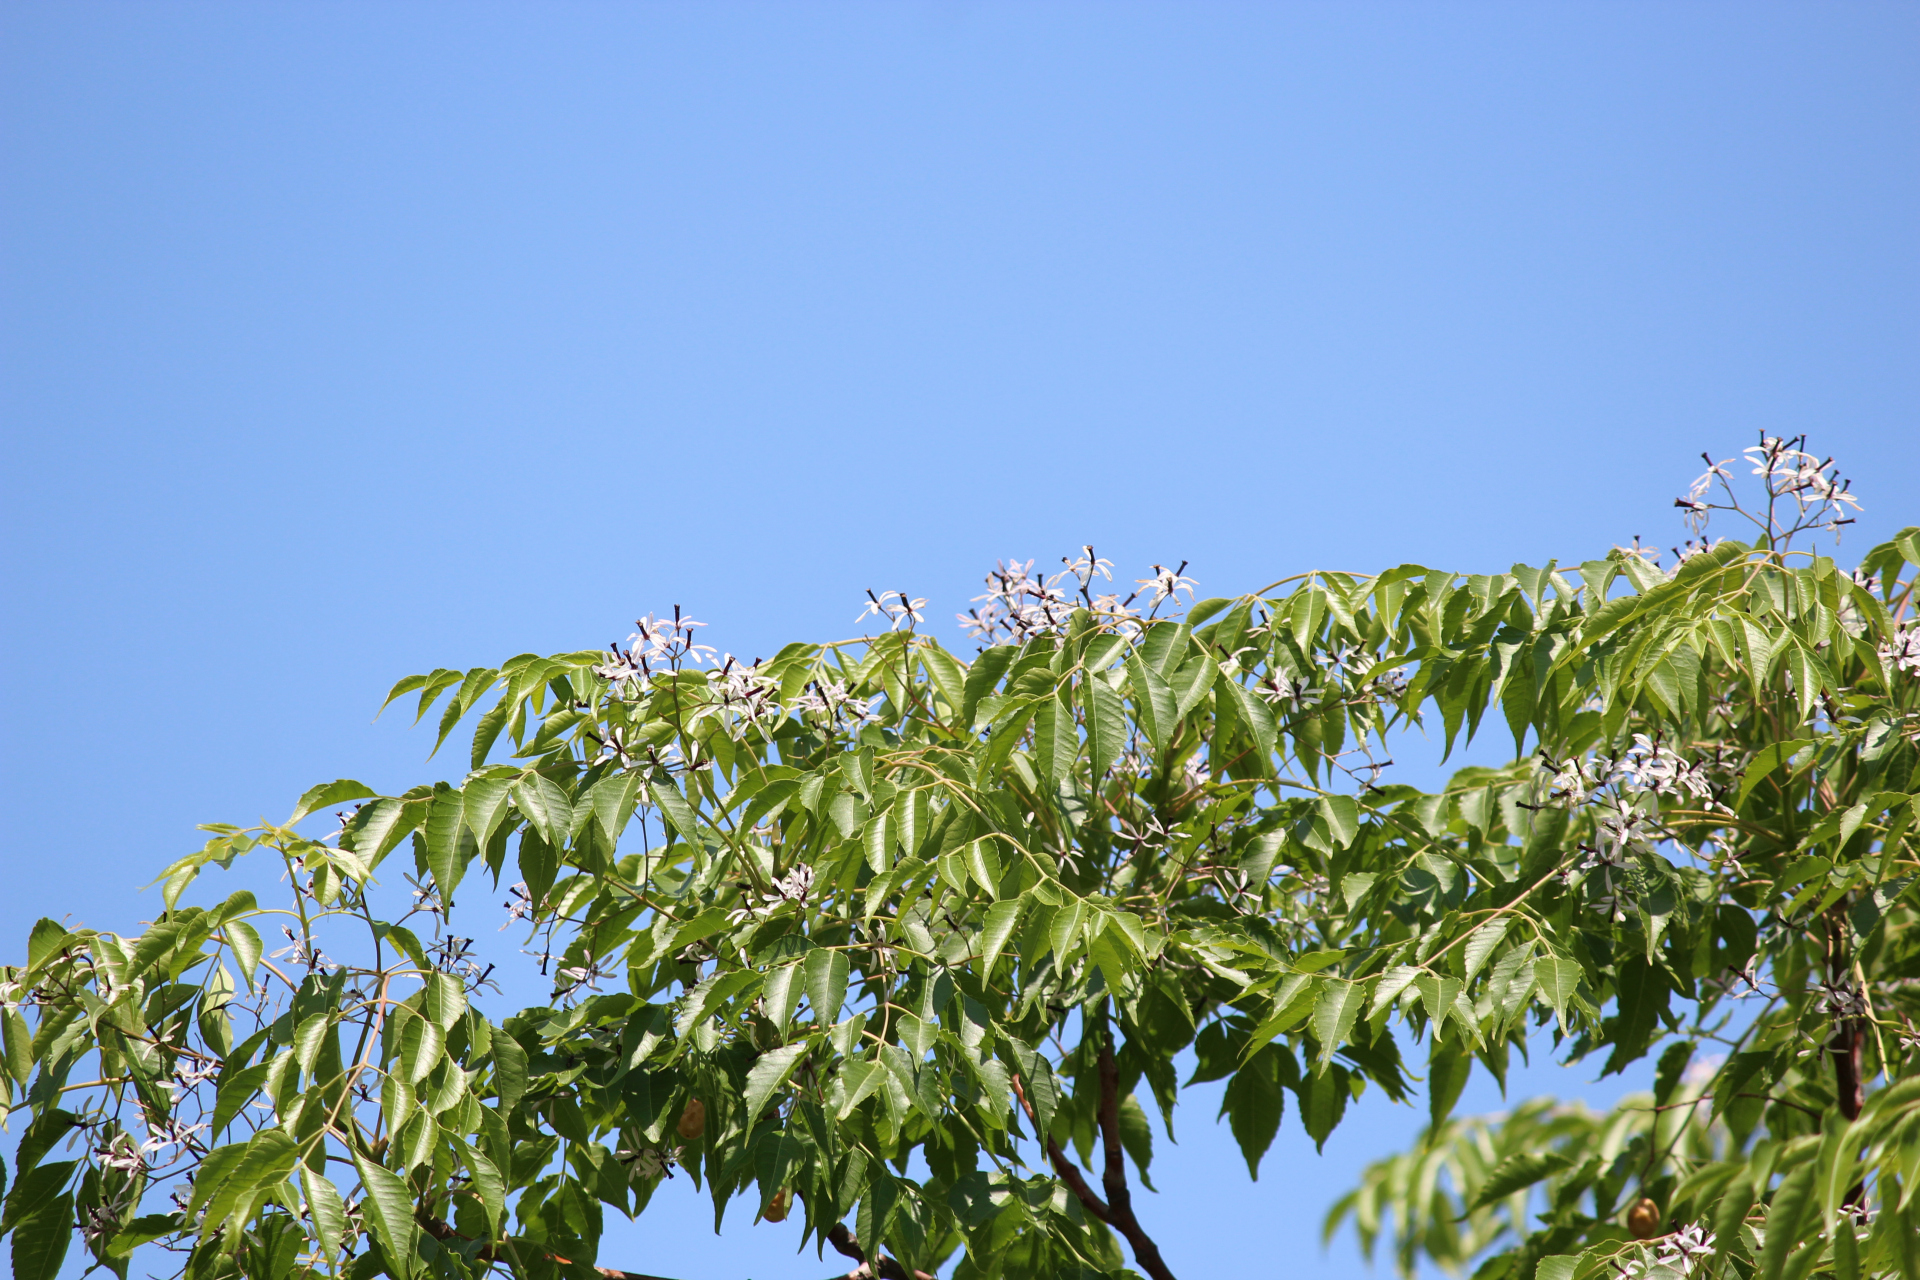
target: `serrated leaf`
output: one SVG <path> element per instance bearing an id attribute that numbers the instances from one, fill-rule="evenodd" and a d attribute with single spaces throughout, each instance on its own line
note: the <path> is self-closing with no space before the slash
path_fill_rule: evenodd
<path id="1" fill-rule="evenodd" d="M 1134 695 L 1137 716 L 1156 752 L 1163 752 L 1178 721 L 1177 703 L 1173 691 L 1164 678 L 1144 661 L 1137 649 L 1128 656 L 1127 668 Z"/>
<path id="2" fill-rule="evenodd" d="M 516 805 L 548 846 L 557 849 L 564 847 L 571 824 L 573 806 L 560 786 L 538 773 L 523 777 L 511 790 Z"/>
<path id="3" fill-rule="evenodd" d="M 1103 678 L 1089 674 L 1084 677 L 1081 690 L 1087 725 L 1087 744 L 1093 777 L 1097 780 L 1120 758 L 1127 744 L 1129 730 L 1124 701 Z"/>
<path id="4" fill-rule="evenodd" d="M 504 1031 L 496 1030 L 492 1036 L 491 1053 L 494 1065 L 494 1087 L 498 1100 L 498 1109 L 504 1116 L 512 1112 L 525 1092 L 528 1078 L 528 1064 L 524 1049 Z"/>
<path id="5" fill-rule="evenodd" d="M 72 1195 L 61 1195 L 46 1203 L 41 1209 L 20 1221 L 13 1229 L 11 1243 L 12 1274 L 15 1280 L 55 1280 L 61 1269 L 74 1229 L 73 1222 L 74 1208 Z"/>
<path id="6" fill-rule="evenodd" d="M 303 1192 L 317 1240 L 322 1244 L 324 1255 L 331 1256 L 340 1248 L 346 1232 L 346 1219 L 344 1202 L 337 1188 L 328 1178 L 302 1166 L 300 1173 Z"/>
<path id="7" fill-rule="evenodd" d="M 473 1188 L 480 1198 L 491 1231 L 496 1235 L 502 1232 L 506 1224 L 506 1184 L 500 1170 L 483 1154 L 472 1146 L 462 1144 L 461 1153 L 470 1173 Z"/>
<path id="8" fill-rule="evenodd" d="M 307 790 L 297 803 L 293 812 L 284 825 L 292 826 L 313 813 L 332 806 L 374 797 L 378 794 L 358 781 L 347 779 L 338 779 L 331 782 L 319 784 Z"/>
<path id="9" fill-rule="evenodd" d="M 452 1032 L 455 1023 L 466 1013 L 468 1004 L 463 985 L 459 979 L 443 972 L 435 972 L 428 977 L 424 991 L 424 1011 L 427 1017 L 447 1032 Z"/>
<path id="10" fill-rule="evenodd" d="M 1468 1209 L 1468 1214 L 1485 1207 L 1572 1166 L 1576 1161 L 1576 1156 L 1561 1152 L 1522 1152 L 1510 1155 L 1495 1166 Z"/>
<path id="11" fill-rule="evenodd" d="M 352 1153 L 353 1163 L 360 1177 L 365 1193 L 361 1208 L 364 1218 L 384 1251 L 389 1265 L 397 1272 L 401 1280 L 410 1280 L 416 1271 L 415 1244 L 416 1228 L 413 1217 L 413 1198 L 405 1183 L 392 1172 L 370 1161 L 357 1150 Z"/>
<path id="12" fill-rule="evenodd" d="M 808 953 L 804 961 L 806 991 L 817 1022 L 823 1027 L 838 1022 L 849 980 L 849 965 L 845 952 L 820 948 Z"/>
<path id="13" fill-rule="evenodd" d="M 1345 795 L 1329 795 L 1318 798 L 1317 805 L 1318 813 L 1325 821 L 1336 845 L 1343 849 L 1351 845 L 1357 837 L 1359 826 L 1359 808 L 1353 797 Z"/>
<path id="14" fill-rule="evenodd" d="M 1070 710 L 1055 696 L 1041 701 L 1033 720 L 1033 747 L 1035 766 L 1044 780 L 1056 785 L 1071 774 L 1079 745 L 1077 726 Z"/>
<path id="15" fill-rule="evenodd" d="M 589 796 L 595 817 L 610 844 L 617 842 L 632 814 L 637 799 L 641 780 L 635 773 L 620 773 L 602 779 L 591 789 Z"/>
<path id="16" fill-rule="evenodd" d="M 1134 1094 L 1128 1094 L 1120 1101 L 1118 1112 L 1120 1136 L 1123 1148 L 1136 1165 L 1142 1184 L 1150 1191 L 1155 1190 L 1148 1174 L 1152 1158 L 1152 1136 L 1150 1122 Z"/>
<path id="17" fill-rule="evenodd" d="M 979 941 L 980 953 L 979 973 L 985 978 L 990 978 L 998 958 L 1017 927 L 1025 905 L 1024 897 L 995 903 L 988 911 Z"/>
<path id="18" fill-rule="evenodd" d="M 263 943 L 256 930 L 245 921 L 231 920 L 222 925 L 222 931 L 249 990 L 252 991 L 254 975 L 263 953 Z"/>
<path id="19" fill-rule="evenodd" d="M 1365 1002 L 1364 986 L 1359 982 L 1329 981 L 1324 984 L 1316 1001 L 1312 1017 L 1312 1028 L 1320 1046 L 1320 1061 L 1325 1063 L 1346 1040 Z"/>
<path id="20" fill-rule="evenodd" d="M 785 1084 L 793 1071 L 804 1058 L 811 1046 L 805 1041 L 774 1049 L 760 1056 L 749 1070 L 744 1095 L 746 1113 L 750 1124 L 756 1122 L 774 1093 Z"/>
<path id="21" fill-rule="evenodd" d="M 1506 934 L 1509 923 L 1508 919 L 1502 918 L 1478 928 L 1467 940 L 1464 947 L 1465 977 L 1470 982 L 1478 974 Z"/>

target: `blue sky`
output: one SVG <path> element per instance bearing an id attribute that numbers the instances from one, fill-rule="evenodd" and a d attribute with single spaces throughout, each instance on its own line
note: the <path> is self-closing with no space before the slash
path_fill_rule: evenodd
<path id="1" fill-rule="evenodd" d="M 371 718 L 398 675 L 624 638 L 635 615 L 681 604 L 735 654 L 851 634 L 864 589 L 907 589 L 950 618 L 999 556 L 1053 558 L 1087 541 L 1128 571 L 1187 559 L 1206 590 L 1230 594 L 1307 567 L 1374 569 L 1409 560 L 1475 572 L 1684 536 L 1670 501 L 1701 468 L 1768 431 L 1838 455 L 1867 508 L 1849 551 L 1920 518 L 1920 111 L 1920 9 L 1871 4 L 68 4 L 14 3 L 0 17 L 0 395 L 5 725 L 0 935 L 17 940 L 42 913 L 122 929 L 158 908 L 135 891 L 207 821 L 279 816 L 310 782 L 347 774 L 394 790 L 440 774 L 404 717 Z M 1319 1158 L 1291 1118 L 1257 1185 L 1197 1105 L 1142 1212 L 1177 1271 L 1355 1275 L 1351 1243 L 1318 1252 L 1317 1218 L 1361 1161 L 1405 1142 L 1419 1116 L 1370 1096 Z M 771 1226 L 711 1237 L 698 1210 L 616 1233 L 607 1261 L 696 1280 L 825 1275 Z M 1536 1068 L 1524 1087 L 1611 1097 L 1583 1072 Z"/>

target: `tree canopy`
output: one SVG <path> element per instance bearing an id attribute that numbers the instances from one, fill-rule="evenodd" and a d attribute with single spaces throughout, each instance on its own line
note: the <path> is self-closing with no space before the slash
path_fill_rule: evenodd
<path id="1" fill-rule="evenodd" d="M 1169 1120 L 1187 1085 L 1226 1080 L 1223 1113 L 1254 1177 L 1287 1115 L 1317 1145 L 1372 1091 L 1398 1103 L 1423 1095 L 1433 1126 L 1414 1149 L 1374 1167 L 1329 1218 L 1392 1239 L 1408 1272 L 1424 1258 L 1494 1277 L 1920 1275 L 1920 955 L 1910 834 L 1920 773 L 1920 633 L 1910 619 L 1920 532 L 1910 527 L 1848 569 L 1807 540 L 1847 523 L 1852 494 L 1800 441 L 1764 440 L 1679 499 L 1699 536 L 1667 563 L 1636 543 L 1580 564 L 1468 575 L 1407 564 L 1376 574 L 1308 571 L 1239 597 L 1197 599 L 1183 569 L 1158 568 L 1124 597 L 1090 547 L 1053 576 L 1005 563 L 966 620 L 980 647 L 963 657 L 922 632 L 924 600 L 871 596 L 872 634 L 745 663 L 713 654 L 682 615 L 643 618 L 629 645 L 407 677 L 392 690 L 469 753 L 466 776 L 384 796 L 347 779 L 311 788 L 281 824 L 209 827 L 206 846 L 164 869 L 160 918 L 127 934 L 40 922 L 0 981 L 0 1101 L 19 1137 L 1 1220 L 19 1280 L 51 1280 L 74 1243 L 122 1277 L 136 1248 L 158 1244 L 188 1278 L 618 1276 L 598 1247 L 606 1211 L 638 1216 L 666 1176 L 693 1178 L 723 1214 L 802 1219 L 808 1245 L 874 1277 L 1171 1277 L 1135 1185 L 1151 1186 L 1152 1108 Z M 1450 1118 L 1466 1081 L 1541 1038 L 1612 1073 L 1653 1054 L 1656 1087 L 1605 1116 L 1542 1100 L 1484 1120 Z M 483 1008 L 489 976 L 455 926 L 504 893 L 552 990 L 549 1004 L 501 1016 Z M 1435 791 L 1394 783 L 1386 752 L 1417 728 L 1447 754 L 1479 735 L 1514 744 L 1511 764 L 1459 768 Z M 217 891 L 207 869 L 272 858 L 291 885 L 284 905 Z M 1740 537 L 1705 538 L 1707 518 L 1752 520 Z"/>

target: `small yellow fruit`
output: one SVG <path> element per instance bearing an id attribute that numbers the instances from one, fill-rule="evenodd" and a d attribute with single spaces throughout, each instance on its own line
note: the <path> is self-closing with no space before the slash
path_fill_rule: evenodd
<path id="1" fill-rule="evenodd" d="M 1659 1207 L 1652 1199 L 1643 1197 L 1630 1208 L 1627 1215 L 1627 1226 L 1630 1233 L 1636 1239 L 1645 1240 L 1660 1234 L 1661 1222 L 1661 1213 Z"/>
<path id="2" fill-rule="evenodd" d="M 704 1104 L 697 1098 L 689 1101 L 676 1126 L 676 1130 L 681 1139 L 692 1140 L 697 1138 L 704 1132 L 705 1118 Z"/>
<path id="3" fill-rule="evenodd" d="M 766 1221 L 777 1223 L 784 1221 L 789 1212 L 791 1197 L 790 1190 L 783 1187 L 776 1192 L 763 1216 Z"/>

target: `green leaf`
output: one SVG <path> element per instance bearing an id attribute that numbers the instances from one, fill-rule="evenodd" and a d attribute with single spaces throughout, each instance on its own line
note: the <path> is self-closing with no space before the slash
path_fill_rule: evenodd
<path id="1" fill-rule="evenodd" d="M 326 1177 L 302 1166 L 300 1174 L 304 1196 L 317 1240 L 323 1247 L 323 1253 L 330 1257 L 340 1248 L 346 1234 L 346 1217 L 343 1199 L 334 1184 Z"/>
<path id="2" fill-rule="evenodd" d="M 774 1049 L 760 1056 L 749 1070 L 744 1095 L 746 1113 L 749 1124 L 756 1123 L 772 1095 L 785 1084 L 793 1071 L 805 1057 L 811 1047 L 808 1042 L 803 1041 Z"/>
<path id="3" fill-rule="evenodd" d="M 1270 1044 L 1260 1049 L 1230 1080 L 1224 1094 L 1221 1111 L 1228 1117 L 1230 1129 L 1242 1152 L 1252 1179 L 1257 1181 L 1260 1163 L 1278 1131 L 1284 1109 L 1284 1094 L 1279 1077 L 1280 1047 Z"/>
<path id="4" fill-rule="evenodd" d="M 1134 1161 L 1143 1185 L 1149 1190 L 1155 1190 L 1147 1173 L 1152 1159 L 1152 1134 L 1148 1118 L 1136 1097 L 1131 1093 L 1120 1100 L 1118 1111 L 1119 1128 L 1122 1145 L 1128 1156 Z"/>
<path id="5" fill-rule="evenodd" d="M 1081 690 L 1087 725 L 1088 748 L 1093 776 L 1098 780 L 1120 758 L 1126 747 L 1129 731 L 1124 702 L 1105 680 L 1096 675 L 1088 674 L 1083 679 Z"/>
<path id="6" fill-rule="evenodd" d="M 976 710 L 983 699 L 988 696 L 997 685 L 1015 656 L 1015 649 L 1010 646 L 1000 646 L 987 649 L 978 655 L 968 667 L 963 691 L 960 720 L 962 729 L 976 728 L 975 718 Z"/>
<path id="7" fill-rule="evenodd" d="M 1349 847 L 1358 835 L 1359 812 L 1357 804 L 1353 797 L 1346 795 L 1327 795 L 1319 798 L 1317 808 L 1320 815 L 1326 822 L 1335 843 L 1341 848 Z"/>
<path id="8" fill-rule="evenodd" d="M 1463 1091 L 1471 1071 L 1472 1057 L 1451 1040 L 1442 1040 L 1436 1035 L 1431 1043 L 1429 1058 L 1428 1094 L 1431 1127 L 1436 1132 L 1446 1119 Z"/>
<path id="9" fill-rule="evenodd" d="M 63 1161 L 22 1171 L 5 1203 L 4 1212 L 0 1212 L 0 1235 L 31 1217 L 44 1212 L 59 1198 L 78 1165 L 78 1161 Z"/>
<path id="10" fill-rule="evenodd" d="M 350 822 L 343 838 L 351 837 L 351 847 L 370 867 L 376 865 L 417 825 L 424 813 L 424 806 L 389 797 L 380 799 L 361 807 Z"/>
<path id="11" fill-rule="evenodd" d="M 250 991 L 253 985 L 254 975 L 263 953 L 263 944 L 256 930 L 248 923 L 238 920 L 230 920 L 221 928 Z"/>
<path id="12" fill-rule="evenodd" d="M 1134 694 L 1137 716 L 1156 752 L 1163 752 L 1177 723 L 1177 704 L 1173 691 L 1162 676 L 1147 664 L 1137 650 L 1128 656 L 1127 667 Z"/>
<path id="13" fill-rule="evenodd" d="M 466 1012 L 468 1004 L 463 986 L 459 979 L 442 972 L 435 972 L 428 977 L 424 990 L 424 1011 L 427 1017 L 444 1031 L 451 1033 L 455 1024 Z"/>
<path id="14" fill-rule="evenodd" d="M 1035 765 L 1043 779 L 1056 785 L 1071 774 L 1079 745 L 1076 722 L 1069 710 L 1057 696 L 1044 699 L 1040 704 L 1033 720 L 1033 746 Z"/>
<path id="15" fill-rule="evenodd" d="M 1538 985 L 1564 1026 L 1567 1006 L 1577 991 L 1582 974 L 1581 966 L 1575 961 L 1564 957 L 1551 956 L 1535 961 L 1534 974 Z"/>
<path id="16" fill-rule="evenodd" d="M 362 1206 L 364 1218 L 400 1280 L 410 1280 L 416 1271 L 415 1242 L 417 1229 L 413 1217 L 413 1198 L 405 1182 L 389 1170 L 368 1160 L 356 1150 L 351 1156 L 366 1193 Z"/>
<path id="17" fill-rule="evenodd" d="M 38 969 L 58 952 L 68 935 L 68 931 L 55 921 L 43 917 L 34 924 L 29 934 L 27 957 L 27 969 L 32 970 Z"/>
<path id="18" fill-rule="evenodd" d="M 1324 1064 L 1346 1040 L 1358 1015 L 1365 1004 L 1365 992 L 1363 984 L 1357 982 L 1329 981 L 1323 985 L 1315 1005 L 1312 1017 L 1312 1027 L 1320 1048 L 1319 1060 Z"/>
<path id="19" fill-rule="evenodd" d="M 293 1171 L 299 1152 L 293 1138 L 280 1128 L 260 1130 L 247 1144 L 244 1151 L 232 1169 L 207 1199 L 205 1211 L 200 1224 L 200 1232 L 203 1238 L 225 1223 L 229 1216 L 249 1205 L 253 1193 L 281 1182 Z M 199 1199 L 200 1187 L 196 1184 L 194 1198 Z"/>
<path id="20" fill-rule="evenodd" d="M 401 1058 L 406 1078 L 417 1086 L 437 1065 L 445 1052 L 445 1033 L 438 1024 L 423 1017 L 416 1016 L 408 1020 L 400 1035 Z"/>
<path id="21" fill-rule="evenodd" d="M 804 962 L 806 990 L 817 1022 L 822 1028 L 838 1022 L 849 980 L 849 968 L 846 952 L 821 948 L 807 953 Z"/>
<path id="22" fill-rule="evenodd" d="M 432 800 L 424 827 L 428 864 L 440 893 L 442 902 L 451 908 L 454 890 L 465 871 L 465 862 L 460 855 L 461 837 L 464 831 L 463 814 L 464 799 L 461 792 L 449 790 L 437 794 Z"/>
<path id="23" fill-rule="evenodd" d="M 555 849 L 563 848 L 571 825 L 572 807 L 565 793 L 554 782 L 539 774 L 529 774 L 514 786 L 512 792 L 516 805 L 547 844 Z"/>
<path id="24" fill-rule="evenodd" d="M 61 1269 L 74 1229 L 74 1205 L 72 1196 L 64 1194 L 49 1201 L 38 1211 L 20 1221 L 13 1231 L 11 1245 L 12 1273 L 15 1280 L 55 1280 Z"/>
<path id="25" fill-rule="evenodd" d="M 292 826 L 311 814 L 332 806 L 375 797 L 377 793 L 360 782 L 348 779 L 339 779 L 332 782 L 319 784 L 309 789 L 302 795 L 293 812 L 284 825 Z"/>
<path id="26" fill-rule="evenodd" d="M 637 799 L 640 782 L 638 775 L 630 773 L 621 773 L 604 778 L 593 787 L 589 795 L 595 816 L 610 844 L 617 841 L 632 813 Z"/>
<path id="27" fill-rule="evenodd" d="M 1508 918 L 1501 918 L 1478 928 L 1467 940 L 1464 949 L 1465 978 L 1470 983 L 1484 966 L 1507 932 L 1509 922 Z"/>
<path id="28" fill-rule="evenodd" d="M 484 1208 L 490 1229 L 497 1235 L 503 1231 L 507 1221 L 505 1208 L 506 1184 L 500 1170 L 483 1154 L 473 1147 L 462 1144 L 461 1153 L 471 1175 L 473 1189 L 477 1192 Z"/>
<path id="29" fill-rule="evenodd" d="M 498 1109 L 504 1115 L 512 1112 L 526 1091 L 528 1077 L 528 1064 L 524 1049 L 506 1031 L 496 1030 L 492 1037 L 491 1050 L 494 1066 L 494 1089 L 498 1099 Z"/>
<path id="30" fill-rule="evenodd" d="M 667 821 L 682 838 L 692 842 L 698 842 L 698 825 L 694 811 L 680 791 L 670 782 L 656 781 L 648 785 L 649 794 Z"/>
<path id="31" fill-rule="evenodd" d="M 1760 1258 L 1762 1280 L 1782 1280 L 1790 1253 L 1800 1240 L 1810 1214 L 1817 1163 L 1809 1160 L 1792 1170 L 1775 1193 L 1768 1213 L 1766 1236 Z"/>
<path id="32" fill-rule="evenodd" d="M 462 820 L 468 830 L 472 832 L 476 846 L 484 849 L 507 814 L 512 785 L 511 778 L 475 777 L 469 779 L 463 786 Z"/>
<path id="33" fill-rule="evenodd" d="M 1569 1167 L 1576 1163 L 1576 1156 L 1562 1152 L 1522 1152 L 1508 1156 L 1495 1166 L 1468 1209 L 1468 1213 L 1481 1209 Z"/>
<path id="34" fill-rule="evenodd" d="M 223 1071 L 216 1095 L 216 1103 L 211 1125 L 211 1135 L 217 1138 L 248 1103 L 256 1097 L 267 1080 L 270 1068 L 268 1063 L 261 1063 L 244 1069 Z"/>
<path id="35" fill-rule="evenodd" d="M 1761 749 L 1743 772 L 1734 807 L 1741 808 L 1755 786 L 1785 761 L 1789 760 L 1801 750 L 1813 744 L 1811 739 L 1796 739 L 1787 741 L 1772 743 Z"/>
<path id="36" fill-rule="evenodd" d="M 979 972 L 983 979 L 990 979 L 997 960 L 1017 926 L 1026 902 L 1026 898 L 1015 898 L 994 904 L 988 911 L 979 941 L 980 953 Z"/>

